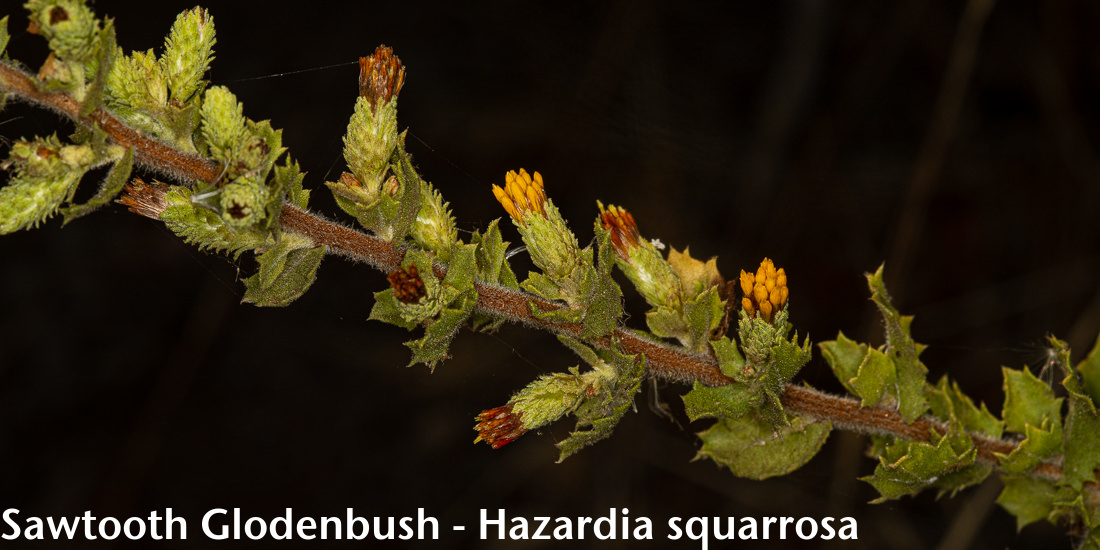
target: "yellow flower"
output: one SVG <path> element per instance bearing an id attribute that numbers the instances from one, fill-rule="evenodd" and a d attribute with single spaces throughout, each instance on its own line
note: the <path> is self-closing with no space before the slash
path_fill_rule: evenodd
<path id="1" fill-rule="evenodd" d="M 523 218 L 531 213 L 536 213 L 541 216 L 546 217 L 545 204 L 547 199 L 543 187 L 543 180 L 541 174 L 536 171 L 533 177 L 521 168 L 518 173 L 510 170 L 506 175 L 506 186 L 502 188 L 494 184 L 493 189 L 494 195 L 512 218 L 522 225 L 527 225 Z"/>
<path id="2" fill-rule="evenodd" d="M 783 268 L 776 269 L 771 259 L 764 258 L 755 274 L 746 272 L 742 269 L 740 276 L 740 285 L 743 293 L 742 306 L 751 318 L 759 312 L 761 318 L 771 323 L 774 318 L 774 314 L 785 306 L 789 293 L 786 274 Z"/>

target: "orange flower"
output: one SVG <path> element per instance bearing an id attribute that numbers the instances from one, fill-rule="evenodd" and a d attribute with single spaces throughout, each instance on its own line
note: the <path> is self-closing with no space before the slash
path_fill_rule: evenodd
<path id="1" fill-rule="evenodd" d="M 494 184 L 493 191 L 495 196 L 512 218 L 522 225 L 527 225 L 523 218 L 532 213 L 536 213 L 541 216 L 546 217 L 545 204 L 547 200 L 543 187 L 543 180 L 541 174 L 536 171 L 533 177 L 521 168 L 518 173 L 510 170 L 506 175 L 506 186 L 502 188 Z"/>
<path id="2" fill-rule="evenodd" d="M 771 259 L 764 258 L 755 274 L 746 272 L 742 269 L 740 276 L 740 285 L 743 293 L 742 306 L 751 318 L 759 312 L 761 318 L 771 323 L 774 318 L 774 314 L 786 304 L 789 293 L 786 274 L 783 268 L 776 269 Z"/>

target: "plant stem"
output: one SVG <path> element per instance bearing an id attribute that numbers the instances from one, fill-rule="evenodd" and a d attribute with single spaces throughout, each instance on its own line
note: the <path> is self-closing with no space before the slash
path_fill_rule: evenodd
<path id="1" fill-rule="evenodd" d="M 100 107 L 86 117 L 79 117 L 80 105 L 64 93 L 38 91 L 34 77 L 6 62 L 0 61 L 0 90 L 15 98 L 53 110 L 83 125 L 103 129 L 116 144 L 135 149 L 135 159 L 145 166 L 183 181 L 214 181 L 221 172 L 215 161 L 177 150 L 126 125 Z M 836 427 L 860 432 L 887 435 L 918 441 L 929 441 L 947 432 L 946 426 L 925 416 L 907 425 L 896 411 L 881 406 L 861 407 L 858 400 L 825 394 L 809 388 L 788 384 L 781 398 L 784 407 L 791 413 L 833 423 Z M 398 269 L 405 250 L 377 237 L 349 228 L 287 203 L 282 209 L 280 221 L 284 229 L 305 235 L 331 252 L 362 262 L 383 271 Z M 683 348 L 647 338 L 627 329 L 620 328 L 602 338 L 588 340 L 591 344 L 607 349 L 615 343 L 626 354 L 645 354 L 647 370 L 655 376 L 688 384 L 697 381 L 710 386 L 721 386 L 734 381 L 722 373 L 715 357 L 693 353 Z M 561 334 L 579 338 L 582 330 L 580 323 L 559 323 L 537 318 L 532 314 L 532 304 L 545 312 L 566 306 L 522 292 L 477 281 L 474 286 L 479 294 L 475 309 L 486 314 Z M 998 464 L 998 456 L 1013 452 L 1016 442 L 971 434 L 977 449 L 977 460 L 989 464 Z M 1039 464 L 1033 475 L 1057 480 L 1063 473 L 1058 459 Z M 164 187 L 148 186 L 141 190 L 150 205 L 163 204 Z M 435 271 L 441 279 L 447 269 L 436 264 Z M 148 216 L 160 213 L 154 208 L 138 212 Z M 1090 489 L 1097 492 L 1096 483 L 1089 483 Z"/>

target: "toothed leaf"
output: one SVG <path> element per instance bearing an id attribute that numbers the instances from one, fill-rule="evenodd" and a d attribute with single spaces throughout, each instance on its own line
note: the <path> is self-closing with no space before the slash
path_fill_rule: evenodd
<path id="1" fill-rule="evenodd" d="M 695 459 L 708 458 L 730 469 L 736 476 L 759 480 L 789 473 L 805 464 L 818 452 L 826 440 L 831 429 L 831 423 L 814 421 L 803 417 L 790 417 L 788 425 L 778 427 L 772 422 L 754 413 L 736 418 L 723 418 L 707 430 L 698 434 L 704 442 Z"/>

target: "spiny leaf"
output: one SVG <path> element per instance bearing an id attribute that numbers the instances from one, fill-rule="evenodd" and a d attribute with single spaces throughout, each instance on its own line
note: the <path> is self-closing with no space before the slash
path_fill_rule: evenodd
<path id="1" fill-rule="evenodd" d="M 1086 393 L 1078 374 L 1083 372 L 1082 367 L 1089 368 L 1089 362 L 1095 360 L 1095 348 L 1076 370 L 1068 370 L 1069 352 L 1068 346 L 1062 341 L 1051 338 L 1052 343 L 1061 355 L 1060 363 L 1067 366 L 1066 376 L 1062 383 L 1069 395 L 1068 411 L 1065 418 L 1064 437 L 1063 471 L 1062 482 L 1080 491 L 1084 482 L 1097 482 L 1096 472 L 1100 465 L 1100 414 L 1093 399 Z"/>
<path id="2" fill-rule="evenodd" d="M 581 338 L 599 338 L 614 331 L 622 315 L 622 292 L 610 274 L 614 265 L 613 248 L 610 242 L 610 232 L 600 227 L 597 231 L 598 262 L 595 269 L 584 269 L 587 276 L 583 294 L 586 304 L 581 333 Z"/>
<path id="3" fill-rule="evenodd" d="M 491 284 L 499 284 L 508 288 L 518 289 L 518 282 L 506 259 L 507 251 L 509 243 L 503 240 L 499 227 L 499 219 L 494 219 L 483 233 L 475 231 L 472 242 L 478 245 L 477 254 L 477 262 L 479 277 L 484 281 Z"/>
<path id="4" fill-rule="evenodd" d="M 742 370 L 745 365 L 745 360 L 740 351 L 736 342 L 732 341 L 727 335 L 710 342 L 719 364 L 720 370 L 727 376 L 736 378 L 744 376 Z"/>
<path id="5" fill-rule="evenodd" d="M 117 47 L 114 28 L 112 20 L 108 19 L 100 32 L 99 43 L 95 60 L 95 71 L 91 81 L 85 89 L 79 113 L 80 117 L 86 117 L 96 110 L 100 105 L 107 80 L 117 52 Z"/>
<path id="6" fill-rule="evenodd" d="M 877 503 L 907 495 L 914 494 L 934 485 L 944 475 L 958 471 L 974 463 L 977 455 L 977 450 L 970 437 L 964 433 L 956 432 L 940 437 L 935 444 L 905 440 L 894 440 L 886 444 L 880 455 L 874 474 L 860 479 L 871 484 L 880 493 L 880 497 L 872 502 Z"/>
<path id="7" fill-rule="evenodd" d="M 1045 421 L 1042 428 L 1025 423 L 1025 432 L 1026 438 L 1021 442 L 1007 455 L 997 454 L 1001 459 L 999 466 L 1004 471 L 1011 474 L 1023 474 L 1033 469 L 1043 461 L 1062 453 L 1062 436 L 1060 423 Z"/>
<path id="8" fill-rule="evenodd" d="M 1100 404 L 1100 336 L 1099 336 L 1085 359 L 1076 366 L 1076 371 L 1080 374 L 1082 386 L 1081 391 L 1090 397 L 1093 403 Z"/>
<path id="9" fill-rule="evenodd" d="M 634 397 L 640 387 L 645 371 L 645 361 L 643 356 L 626 355 L 619 352 L 618 343 L 614 343 L 603 359 L 615 369 L 617 377 L 613 384 L 595 396 L 584 401 L 574 414 L 577 419 L 576 429 L 564 440 L 556 444 L 561 452 L 558 461 L 562 461 L 583 448 L 608 437 L 626 412 L 633 407 Z"/>
<path id="10" fill-rule="evenodd" d="M 405 151 L 402 143 L 398 142 L 394 155 L 396 165 L 394 171 L 400 183 L 402 191 L 396 213 L 392 218 L 387 221 L 393 233 L 388 239 L 394 243 L 400 243 L 412 228 L 423 203 L 421 192 L 426 185 L 420 179 L 418 174 L 412 165 L 410 157 Z"/>
<path id="11" fill-rule="evenodd" d="M 879 404 L 885 395 L 897 395 L 897 374 L 895 364 L 889 356 L 876 349 L 870 349 L 859 367 L 857 375 L 849 381 L 854 393 L 862 399 L 861 406 L 866 407 Z"/>
<path id="12" fill-rule="evenodd" d="M 1056 423 L 1060 426 L 1062 398 L 1055 398 L 1051 387 L 1037 378 L 1026 368 L 1019 370 L 1003 368 L 1005 397 L 1003 415 L 1007 430 L 1019 433 L 1025 433 L 1025 427 L 1029 424 L 1037 427 L 1042 426 L 1048 421 Z"/>
<path id="13" fill-rule="evenodd" d="M 858 374 L 860 366 L 868 352 L 868 346 L 851 340 L 840 331 L 836 340 L 823 342 L 819 344 L 823 356 L 833 371 L 838 380 L 852 393 L 856 392 L 850 381 Z"/>
<path id="14" fill-rule="evenodd" d="M 803 417 L 791 417 L 787 425 L 776 428 L 774 423 L 757 414 L 750 414 L 735 418 L 723 418 L 707 430 L 698 434 L 704 442 L 695 459 L 708 458 L 728 468 L 737 476 L 758 480 L 789 473 L 802 466 L 820 450 L 831 429 L 831 423 L 814 421 Z"/>
<path id="15" fill-rule="evenodd" d="M 1068 498 L 1071 492 L 1067 487 L 1057 488 L 1052 481 L 1031 476 L 1017 475 L 1003 475 L 1002 479 L 1004 487 L 996 502 L 1016 517 L 1017 531 L 1022 530 L 1026 525 L 1049 517 L 1053 510 L 1055 501 L 1060 501 Z"/>
<path id="16" fill-rule="evenodd" d="M 924 395 L 927 384 L 926 380 L 927 370 L 918 357 L 923 347 L 912 340 L 910 333 L 911 316 L 902 316 L 892 305 L 883 280 L 883 265 L 875 273 L 867 275 L 868 284 L 872 293 L 872 299 L 880 311 L 886 325 L 887 351 L 896 366 L 897 394 L 899 402 L 898 411 L 905 422 L 910 423 L 923 414 L 929 406 Z"/>
<path id="17" fill-rule="evenodd" d="M 697 353 L 706 352 L 712 334 L 721 323 L 725 310 L 724 303 L 718 295 L 717 286 L 713 286 L 691 298 L 685 299 L 683 303 L 683 318 L 686 322 L 691 341 L 694 347 L 692 351 Z"/>
<path id="18" fill-rule="evenodd" d="M 963 393 L 956 382 L 948 383 L 948 379 L 945 375 L 940 380 L 934 391 L 929 392 L 929 397 L 934 415 L 948 422 L 959 422 L 966 431 L 984 434 L 993 438 L 1000 438 L 1004 429 L 1004 423 L 993 415 L 983 403 L 979 409 L 968 396 Z"/>

